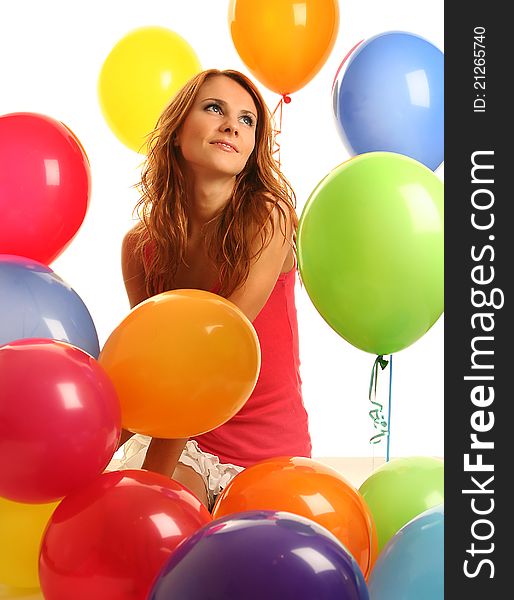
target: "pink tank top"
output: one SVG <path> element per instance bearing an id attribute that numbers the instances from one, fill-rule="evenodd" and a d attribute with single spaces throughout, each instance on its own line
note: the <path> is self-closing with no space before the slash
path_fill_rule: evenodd
<path id="1" fill-rule="evenodd" d="M 217 455 L 222 463 L 230 463 L 246 467 L 265 459 L 280 456 L 311 456 L 311 442 L 308 427 L 308 417 L 302 400 L 299 352 L 297 315 L 294 298 L 296 271 L 294 267 L 290 272 L 280 274 L 271 295 L 253 323 L 259 339 L 261 348 L 261 369 L 257 384 L 251 396 L 239 412 L 226 423 L 211 431 L 194 438 L 202 450 Z"/>

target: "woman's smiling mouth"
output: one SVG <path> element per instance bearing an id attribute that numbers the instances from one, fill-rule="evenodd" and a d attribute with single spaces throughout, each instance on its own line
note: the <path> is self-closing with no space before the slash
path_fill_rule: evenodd
<path id="1" fill-rule="evenodd" d="M 227 152 L 238 152 L 238 150 L 232 143 L 222 140 L 215 140 L 210 143 L 214 145 Z"/>

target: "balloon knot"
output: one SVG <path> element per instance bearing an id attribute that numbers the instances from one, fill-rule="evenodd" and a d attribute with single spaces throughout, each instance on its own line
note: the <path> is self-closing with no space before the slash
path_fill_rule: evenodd
<path id="1" fill-rule="evenodd" d="M 289 104 L 291 102 L 291 98 L 287 94 L 283 94 L 282 97 L 285 104 Z"/>

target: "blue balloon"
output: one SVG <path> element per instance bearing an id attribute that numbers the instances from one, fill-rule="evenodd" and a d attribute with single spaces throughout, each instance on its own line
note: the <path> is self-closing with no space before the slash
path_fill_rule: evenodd
<path id="1" fill-rule="evenodd" d="M 14 255 L 0 255 L 0 346 L 19 339 L 40 338 L 57 340 L 67 342 L 87 352 L 96 359 L 99 354 L 99 342 L 95 326 L 88 310 L 77 293 L 48 267 L 34 260 Z"/>
<path id="2" fill-rule="evenodd" d="M 443 600 L 444 596 L 444 506 L 439 505 L 422 513 L 404 526 L 389 541 L 380 553 L 369 578 L 369 591 L 371 600 Z"/>
<path id="3" fill-rule="evenodd" d="M 338 540 L 324 528 L 305 518 L 285 512 L 249 511 L 220 518 L 203 527 L 180 545 L 170 558 L 156 580 L 148 600 L 226 600 L 233 599 L 256 600 L 283 600 L 289 598 L 297 600 L 369 600 L 366 583 L 358 565 Z"/>
<path id="4" fill-rule="evenodd" d="M 444 55 L 436 46 L 421 37 L 407 32 L 385 32 L 360 43 L 347 60 L 336 77 L 333 88 L 333 108 L 341 137 L 351 155 L 377 151 L 395 152 L 409 156 L 434 170 L 444 161 Z"/>

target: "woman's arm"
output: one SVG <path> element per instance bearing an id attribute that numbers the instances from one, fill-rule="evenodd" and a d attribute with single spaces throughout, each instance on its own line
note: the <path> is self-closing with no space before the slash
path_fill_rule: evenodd
<path id="1" fill-rule="evenodd" d="M 132 308 L 149 297 L 146 288 L 144 264 L 139 254 L 134 253 L 137 240 L 134 230 L 130 230 L 125 236 L 122 243 L 122 273 L 131 309 Z M 168 439 L 152 438 L 142 468 L 171 477 L 174 471 L 187 439 Z M 133 434 L 126 430 L 122 430 L 121 444 L 127 441 Z M 144 403 L 144 397 L 140 400 Z"/>
<path id="2" fill-rule="evenodd" d="M 284 208 L 286 216 L 285 224 L 287 241 L 284 237 L 284 221 L 278 208 L 274 206 L 271 217 L 274 227 L 272 238 L 257 260 L 250 267 L 248 277 L 244 285 L 231 294 L 227 299 L 237 305 L 251 322 L 255 319 L 264 306 L 270 295 L 282 270 L 283 265 L 291 248 L 289 241 L 293 241 L 293 227 L 287 207 Z M 259 238 L 255 243 L 259 247 Z"/>
<path id="3" fill-rule="evenodd" d="M 137 235 L 133 228 L 125 236 L 122 243 L 121 261 L 122 265 L 122 272 L 127 294 L 131 308 L 145 300 L 149 297 L 146 290 L 145 271 L 143 262 L 139 253 L 136 254 L 135 250 L 137 239 Z"/>

